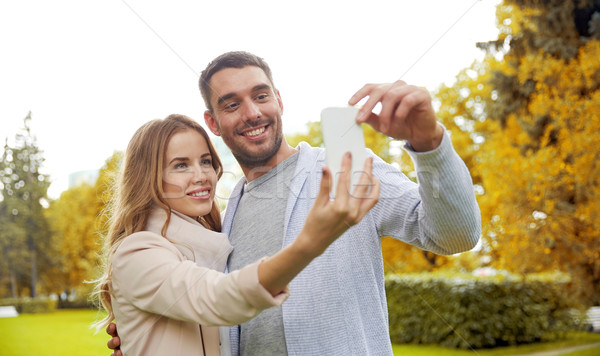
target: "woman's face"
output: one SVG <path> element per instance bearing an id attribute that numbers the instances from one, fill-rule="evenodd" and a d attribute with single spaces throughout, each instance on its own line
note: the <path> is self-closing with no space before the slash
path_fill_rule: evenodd
<path id="1" fill-rule="evenodd" d="M 173 135 L 168 143 L 165 155 L 163 178 L 163 188 L 165 195 L 165 202 L 174 210 L 193 218 L 206 215 L 211 211 L 214 197 L 217 179 L 216 173 L 212 165 L 212 158 L 205 138 L 199 133 L 192 129 L 187 129 Z"/>

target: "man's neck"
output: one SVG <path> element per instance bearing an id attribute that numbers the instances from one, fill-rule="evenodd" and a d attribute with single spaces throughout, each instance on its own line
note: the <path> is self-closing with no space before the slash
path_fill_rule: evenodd
<path id="1" fill-rule="evenodd" d="M 241 168 L 243 172 L 247 182 L 251 181 L 258 178 L 271 170 L 291 156 L 299 150 L 290 146 L 284 141 L 280 149 L 269 161 L 264 164 L 260 166 L 245 166 L 240 164 Z"/>

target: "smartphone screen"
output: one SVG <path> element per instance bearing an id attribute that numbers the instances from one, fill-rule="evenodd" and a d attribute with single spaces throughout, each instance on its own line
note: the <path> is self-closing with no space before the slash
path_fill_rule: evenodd
<path id="1" fill-rule="evenodd" d="M 355 122 L 359 108 L 352 106 L 347 107 L 329 107 L 322 110 L 321 115 L 321 127 L 326 150 L 327 164 L 333 174 L 334 180 L 332 195 L 335 195 L 343 155 L 349 151 L 352 155 L 352 185 L 351 189 L 353 190 L 361 176 L 365 161 L 368 157 L 365 148 L 364 134 L 360 125 Z"/>

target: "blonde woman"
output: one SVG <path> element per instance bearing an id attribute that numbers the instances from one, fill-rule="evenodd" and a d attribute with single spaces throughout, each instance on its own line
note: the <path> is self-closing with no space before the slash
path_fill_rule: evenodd
<path id="1" fill-rule="evenodd" d="M 220 342 L 220 337 L 227 337 L 226 332 L 220 334 L 218 326 L 236 325 L 252 318 L 265 309 L 283 303 L 289 294 L 287 285 L 297 274 L 351 226 L 359 222 L 378 200 L 380 183 L 371 175 L 372 159 L 366 160 L 361 184 L 351 194 L 348 190 L 349 174 L 340 175 L 335 200 L 330 200 L 331 172 L 324 167 L 319 194 L 307 218 L 305 226 L 294 242 L 270 257 L 266 257 L 239 270 L 223 274 L 231 248 L 226 235 L 221 234 L 220 210 L 215 202 L 215 186 L 222 173 L 221 162 L 205 131 L 198 123 L 183 115 L 171 115 L 165 119 L 150 121 L 138 129 L 129 143 L 110 207 L 110 228 L 105 240 L 105 273 L 96 286 L 101 303 L 109 314 L 95 325 L 100 328 L 116 320 L 121 338 L 121 352 L 125 355 L 211 355 L 228 354 L 229 342 Z M 341 165 L 346 171 L 350 171 L 351 159 L 347 154 Z"/>

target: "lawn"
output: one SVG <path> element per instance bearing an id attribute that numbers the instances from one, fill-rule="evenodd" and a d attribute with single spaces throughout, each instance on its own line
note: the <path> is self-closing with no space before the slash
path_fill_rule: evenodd
<path id="1" fill-rule="evenodd" d="M 102 330 L 95 336 L 89 326 L 97 317 L 97 312 L 93 310 L 62 310 L 56 312 L 44 314 L 22 314 L 14 318 L 0 318 L 0 354 L 4 356 L 60 356 L 64 355 L 109 356 L 111 351 L 105 346 L 109 336 Z M 583 344 L 600 342 L 600 334 L 586 333 L 572 333 L 567 339 L 556 342 L 535 344 L 484 350 L 461 350 L 449 349 L 436 346 L 408 345 L 394 345 L 394 355 L 403 355 L 434 356 L 440 355 L 449 356 L 471 356 L 475 355 L 488 356 L 513 355 L 553 350 Z M 600 355 L 600 346 L 589 349 L 567 354 L 571 356 L 585 356 Z"/>
<path id="2" fill-rule="evenodd" d="M 49 356 L 70 355 L 75 356 L 86 355 L 110 356 L 110 351 L 106 346 L 109 336 L 103 331 L 94 336 L 94 331 L 88 327 L 95 320 L 98 314 L 96 310 L 61 310 L 52 313 L 34 314 L 21 314 L 17 317 L 7 318 L 0 318 L 0 353 L 4 356 Z"/>
<path id="3" fill-rule="evenodd" d="M 415 345 L 393 345 L 394 355 L 407 355 L 430 356 L 444 355 L 445 356 L 471 356 L 475 355 L 486 356 L 525 355 L 531 353 L 554 351 L 580 345 L 600 343 L 600 333 L 574 332 L 568 335 L 567 338 L 559 341 L 530 344 L 507 347 L 500 347 L 492 349 L 462 350 L 445 348 L 437 346 Z M 600 345 L 595 347 L 570 353 L 566 353 L 562 356 L 595 356 L 600 355 Z"/>

